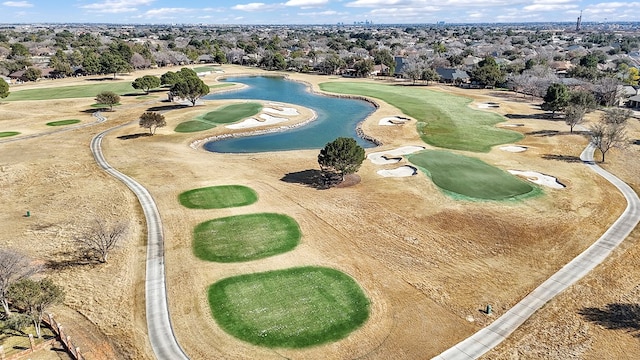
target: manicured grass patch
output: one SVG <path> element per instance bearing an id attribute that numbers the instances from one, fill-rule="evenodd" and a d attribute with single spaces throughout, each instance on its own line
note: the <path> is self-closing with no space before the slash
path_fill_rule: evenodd
<path id="1" fill-rule="evenodd" d="M 231 83 L 219 83 L 221 84 L 210 85 L 210 89 L 224 88 L 227 87 L 235 86 L 235 84 Z"/>
<path id="2" fill-rule="evenodd" d="M 361 95 L 380 99 L 398 108 L 406 115 L 413 117 L 418 121 L 417 128 L 422 140 L 429 144 L 437 147 L 478 152 L 488 152 L 494 145 L 516 142 L 523 138 L 521 134 L 513 131 L 495 128 L 495 124 L 504 121 L 503 117 L 494 113 L 472 109 L 468 106 L 472 100 L 467 98 L 421 88 L 408 86 L 391 86 L 382 84 L 341 82 L 330 82 L 320 84 L 321 90 L 337 93 Z"/>
<path id="3" fill-rule="evenodd" d="M 21 132 L 10 131 L 6 131 L 4 132 L 0 132 L 0 138 L 9 137 L 13 136 L 21 134 L 19 133 Z"/>
<path id="4" fill-rule="evenodd" d="M 186 133 L 207 130 L 213 128 L 218 124 L 224 124 L 233 123 L 258 114 L 261 110 L 263 106 L 259 103 L 255 103 L 249 102 L 229 105 L 215 110 L 199 116 L 192 120 L 181 123 L 173 130 L 177 132 Z"/>
<path id="5" fill-rule="evenodd" d="M 80 123 L 80 120 L 76 119 L 70 119 L 66 120 L 62 120 L 46 123 L 47 126 L 62 126 Z"/>
<path id="6" fill-rule="evenodd" d="M 525 195 L 532 195 L 536 193 L 535 188 L 528 183 L 502 170 L 492 166 L 476 158 L 459 155 L 447 151 L 428 150 L 406 156 L 409 161 L 427 173 L 435 184 L 439 187 L 455 196 L 456 194 L 475 199 L 492 200 L 502 200 L 516 198 Z"/>
<path id="7" fill-rule="evenodd" d="M 103 80 L 105 81 L 95 84 L 68 86 L 61 86 L 49 88 L 20 90 L 18 91 L 12 91 L 6 99 L 8 101 L 35 100 L 65 99 L 66 98 L 81 98 L 94 97 L 104 91 L 111 91 L 117 94 L 122 95 L 132 92 L 131 82 L 112 82 L 108 80 Z"/>
<path id="8" fill-rule="evenodd" d="M 179 200 L 182 205 L 188 208 L 197 209 L 214 209 L 243 206 L 251 204 L 257 201 L 257 195 L 255 191 L 248 187 L 237 185 L 227 185 L 225 186 L 215 186 L 195 189 L 184 192 L 179 195 Z"/>
<path id="9" fill-rule="evenodd" d="M 337 270 L 323 267 L 299 267 L 289 269 L 244 275 L 223 279 L 210 286 L 208 290 L 208 298 L 213 317 L 226 332 L 240 339 L 253 344 L 276 348 L 302 348 L 321 344 L 342 339 L 366 322 L 369 316 L 370 303 L 357 283 L 349 276 Z"/>
<path id="10" fill-rule="evenodd" d="M 212 71 L 211 72 L 215 71 L 220 70 L 220 68 L 211 66 L 204 66 L 200 67 L 196 67 L 192 69 L 197 73 L 204 72 Z"/>
<path id="11" fill-rule="evenodd" d="M 297 222 L 292 218 L 286 215 L 270 213 L 258 213 L 254 214 L 240 215 L 214 219 L 198 224 L 194 230 L 193 241 L 193 251 L 198 258 L 209 261 L 228 263 L 255 260 L 283 253 L 291 250 L 297 246 L 301 237 L 301 233 Z"/>

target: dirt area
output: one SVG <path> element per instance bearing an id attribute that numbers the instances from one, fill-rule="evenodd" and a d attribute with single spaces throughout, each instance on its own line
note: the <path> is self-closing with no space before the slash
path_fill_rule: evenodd
<path id="1" fill-rule="evenodd" d="M 425 175 L 388 179 L 375 174 L 380 167 L 366 160 L 350 186 L 320 191 L 303 180 L 317 168 L 317 150 L 251 154 L 215 154 L 188 146 L 194 141 L 218 134 L 219 128 L 200 133 L 176 134 L 172 129 L 198 108 L 175 109 L 165 112 L 168 125 L 153 136 L 124 139 L 118 137 L 145 132 L 137 124 L 137 117 L 149 108 L 168 104 L 123 96 L 123 105 L 105 113 L 107 123 L 39 138 L 0 144 L 0 181 L 2 205 L 0 246 L 18 249 L 51 266 L 48 273 L 68 291 L 65 303 L 53 312 L 90 359 L 144 359 L 154 357 L 145 336 L 144 293 L 145 225 L 139 206 L 127 188 L 98 169 L 88 148 L 91 137 L 106 128 L 131 123 L 107 135 L 103 142 L 106 159 L 110 164 L 147 187 L 157 202 L 165 229 L 167 281 L 172 322 L 179 342 L 192 359 L 272 359 L 285 357 L 299 359 L 412 359 L 432 357 L 489 323 L 593 242 L 624 209 L 623 197 L 576 159 L 588 141 L 580 134 L 569 134 L 565 123 L 541 118 L 538 101 L 495 90 L 466 90 L 431 85 L 431 89 L 472 97 L 476 103 L 496 102 L 500 107 L 483 109 L 509 116 L 508 123 L 524 125 L 511 128 L 527 135 L 519 144 L 529 148 L 518 154 L 495 149 L 486 154 L 466 153 L 503 169 L 532 170 L 553 176 L 568 187 L 564 189 L 544 189 L 544 195 L 524 201 L 502 202 L 457 201 L 443 194 Z M 320 265 L 336 268 L 355 278 L 372 302 L 371 315 L 366 324 L 344 340 L 304 350 L 265 349 L 242 342 L 221 331 L 210 315 L 205 290 L 211 283 L 229 276 L 304 265 Z M 580 314 L 616 304 L 638 304 L 640 300 L 640 272 L 634 268 L 640 255 L 637 230 L 612 258 L 544 308 L 487 358 L 586 358 L 637 358 L 640 353 L 635 331 L 613 330 Z M 303 235 L 300 245 L 290 253 L 241 264 L 216 264 L 199 260 L 191 252 L 191 231 L 197 223 L 214 218 L 263 211 L 287 214 L 299 222 Z M 0 104 L 0 129 L 34 133 L 50 131 L 42 122 L 70 118 L 93 121 L 87 110 L 93 99 Z M 78 262 L 72 236 L 97 217 L 129 221 L 128 238 L 104 266 Z M 232 184 L 250 186 L 260 195 L 257 204 L 234 209 L 192 210 L 180 207 L 177 194 L 192 188 Z M 367 153 L 410 145 L 422 145 L 413 121 L 397 126 L 378 126 L 380 118 L 403 114 L 378 99 L 380 107 L 362 126 L 364 132 L 385 144 Z M 607 168 L 639 189 L 638 145 L 608 154 Z M 315 85 L 324 81 L 355 81 L 308 75 L 289 74 L 293 78 Z M 159 75 L 168 68 L 120 77 L 128 81 L 148 73 Z M 226 73 L 258 71 L 225 65 Z M 632 120 L 630 135 L 640 137 L 639 122 Z M 494 316 L 487 316 L 480 311 L 492 303 Z M 204 79 L 211 85 L 216 81 L 213 75 Z M 22 216 L 30 209 L 33 217 Z"/>

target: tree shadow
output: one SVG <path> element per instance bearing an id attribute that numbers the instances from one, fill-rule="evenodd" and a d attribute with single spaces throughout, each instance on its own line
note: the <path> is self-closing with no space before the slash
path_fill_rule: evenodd
<path id="1" fill-rule="evenodd" d="M 92 108 L 80 111 L 82 113 L 88 114 L 92 114 L 96 112 L 113 112 L 108 108 L 110 107 L 99 108 L 93 107 L 95 108 Z"/>
<path id="2" fill-rule="evenodd" d="M 495 91 L 489 93 L 490 96 L 500 98 L 508 99 L 515 102 L 529 102 L 533 99 L 535 98 L 530 95 L 525 96 L 521 93 L 508 92 L 504 91 Z"/>
<path id="3" fill-rule="evenodd" d="M 329 187 L 325 184 L 325 180 L 322 171 L 315 169 L 309 169 L 301 171 L 289 173 L 284 176 L 280 180 L 284 182 L 291 183 L 300 184 L 320 190 L 322 189 L 326 189 Z"/>
<path id="4" fill-rule="evenodd" d="M 560 121 L 564 121 L 564 118 L 558 117 L 548 113 L 536 113 L 534 114 L 505 114 L 504 116 L 510 119 L 532 119 L 539 120 Z"/>
<path id="5" fill-rule="evenodd" d="M 147 109 L 147 111 L 158 112 L 181 109 L 191 107 L 190 105 L 180 104 L 169 104 L 171 105 L 166 105 L 154 106 Z"/>
<path id="6" fill-rule="evenodd" d="M 551 160 L 562 161 L 570 163 L 582 163 L 582 160 L 578 156 L 559 154 L 545 154 L 541 157 L 546 160 Z"/>
<path id="7" fill-rule="evenodd" d="M 607 305 L 603 308 L 583 308 L 578 313 L 583 316 L 584 319 L 611 330 L 626 330 L 627 332 L 634 333 L 633 336 L 640 337 L 640 304 L 618 303 L 612 303 Z"/>
<path id="8" fill-rule="evenodd" d="M 640 145 L 640 139 L 637 139 L 631 142 L 633 143 L 631 144 L 636 145 Z"/>
<path id="9" fill-rule="evenodd" d="M 121 140 L 125 140 L 134 139 L 141 137 L 145 137 L 152 136 L 152 134 L 151 134 L 147 132 L 143 133 L 129 134 L 120 136 L 116 137 Z"/>
<path id="10" fill-rule="evenodd" d="M 73 267 L 86 266 L 91 266 L 97 264 L 96 258 L 92 255 L 85 252 L 80 249 L 76 251 L 62 251 L 55 254 L 54 259 L 50 259 L 45 263 L 45 267 L 49 269 L 56 270 L 63 270 L 68 269 Z"/>
<path id="11" fill-rule="evenodd" d="M 530 135 L 538 137 L 550 137 L 563 134 L 561 132 L 557 130 L 537 130 L 539 131 L 534 131 L 526 133 L 526 135 Z"/>

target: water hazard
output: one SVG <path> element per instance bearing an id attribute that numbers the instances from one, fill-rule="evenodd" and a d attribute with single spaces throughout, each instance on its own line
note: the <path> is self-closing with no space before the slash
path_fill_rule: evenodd
<path id="1" fill-rule="evenodd" d="M 327 143 L 338 137 L 351 137 L 356 138 L 360 146 L 367 148 L 375 146 L 370 142 L 358 137 L 356 130 L 357 124 L 363 120 L 375 110 L 374 106 L 365 101 L 318 95 L 310 92 L 307 85 L 277 77 L 254 76 L 256 77 L 231 77 L 224 80 L 228 82 L 242 83 L 249 86 L 245 89 L 206 96 L 204 99 L 212 100 L 229 99 L 252 99 L 297 104 L 314 110 L 318 116 L 317 120 L 298 128 L 290 129 L 286 131 L 253 136 L 241 137 L 207 142 L 203 147 L 208 151 L 228 153 L 249 153 L 307 149 L 320 149 Z"/>

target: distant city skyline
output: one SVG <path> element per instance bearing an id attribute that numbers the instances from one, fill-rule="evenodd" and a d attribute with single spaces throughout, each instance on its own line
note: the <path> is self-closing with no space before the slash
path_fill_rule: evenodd
<path id="1" fill-rule="evenodd" d="M 354 23 L 395 24 L 475 23 L 574 22 L 582 11 L 582 22 L 627 22 L 640 21 L 639 2 L 587 0 L 444 0 L 437 2 L 422 0 L 227 0 L 212 1 L 196 0 L 187 1 L 150 0 L 23 0 L 0 2 L 1 17 L 0 23 L 102 23 L 125 24 L 204 24 L 218 25 L 231 24 L 342 24 L 349 25 Z"/>

